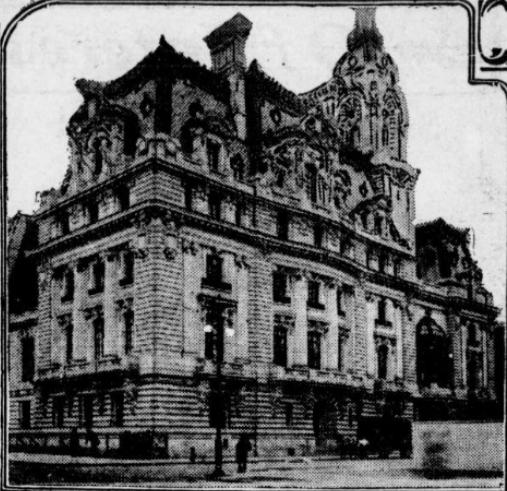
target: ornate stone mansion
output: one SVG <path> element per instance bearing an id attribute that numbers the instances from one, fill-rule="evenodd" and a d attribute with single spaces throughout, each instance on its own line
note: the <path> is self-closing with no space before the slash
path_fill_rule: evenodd
<path id="1" fill-rule="evenodd" d="M 339 58 L 328 81 L 305 93 L 295 94 L 267 75 L 256 60 L 246 63 L 245 46 L 253 24 L 239 13 L 204 38 L 212 56 L 210 69 L 176 51 L 162 36 L 159 45 L 125 75 L 106 83 L 80 79 L 75 84 L 84 100 L 67 125 L 71 159 L 61 185 L 41 193 L 39 210 L 32 215 L 17 214 L 9 223 L 9 264 L 10 441 L 12 448 L 67 448 L 74 427 L 83 446 L 87 429 L 94 429 L 102 452 L 137 448 L 154 455 L 211 457 L 215 427 L 221 424 L 225 455 L 232 454 L 239 434 L 248 432 L 257 453 L 301 454 L 333 450 L 345 438 L 366 438 L 375 446 L 408 452 L 411 422 L 415 419 L 493 417 L 499 373 L 495 345 L 496 308 L 482 282 L 482 274 L 469 249 L 468 231 L 439 220 L 415 226 L 414 190 L 419 172 L 407 162 L 408 112 L 394 62 L 375 23 L 374 8 L 357 8 L 355 24 L 347 39 L 347 51 Z M 222 376 L 216 379 L 217 350 L 223 351 Z"/>

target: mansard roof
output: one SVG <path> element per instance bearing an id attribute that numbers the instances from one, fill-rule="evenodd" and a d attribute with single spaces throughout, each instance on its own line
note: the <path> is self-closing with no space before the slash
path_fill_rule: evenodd
<path id="1" fill-rule="evenodd" d="M 254 83 L 257 90 L 268 99 L 270 99 L 292 111 L 300 115 L 305 114 L 305 106 L 303 102 L 297 94 L 284 87 L 284 86 L 264 72 L 255 58 L 251 63 L 246 74 L 250 81 Z"/>
<path id="2" fill-rule="evenodd" d="M 418 243 L 430 241 L 435 242 L 445 239 L 450 242 L 457 243 L 461 243 L 466 246 L 468 246 L 470 228 L 459 228 L 447 222 L 442 218 L 440 217 L 434 220 L 421 223 L 416 225 L 416 238 Z"/>
<path id="3" fill-rule="evenodd" d="M 191 80 L 203 89 L 224 101 L 229 101 L 229 86 L 227 80 L 222 76 L 210 70 L 205 66 L 177 51 L 168 43 L 162 34 L 157 48 L 142 59 L 137 65 L 115 80 L 104 82 L 82 79 L 76 80 L 76 87 L 85 98 L 95 95 L 104 96 L 111 98 L 122 97 L 140 85 L 151 80 L 176 77 L 187 78 Z"/>

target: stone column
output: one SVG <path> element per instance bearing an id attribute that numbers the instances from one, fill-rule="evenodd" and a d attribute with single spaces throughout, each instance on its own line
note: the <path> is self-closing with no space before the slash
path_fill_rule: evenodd
<path id="1" fill-rule="evenodd" d="M 294 292 L 295 314 L 294 343 L 293 342 L 294 351 L 293 362 L 295 366 L 307 367 L 307 349 L 308 345 L 307 330 L 307 279 L 304 272 L 301 272 L 296 278 Z"/>
<path id="2" fill-rule="evenodd" d="M 87 327 L 84 318 L 83 307 L 87 294 L 86 287 L 87 283 L 86 276 L 87 269 L 85 264 L 81 263 L 82 264 L 77 263 L 74 269 L 74 294 L 73 313 L 74 339 L 73 356 L 74 360 L 85 360 L 87 357 Z"/>
<path id="3" fill-rule="evenodd" d="M 237 290 L 237 310 L 235 332 L 235 342 L 236 357 L 240 359 L 244 359 L 248 358 L 248 266 L 243 257 L 236 260 L 237 270 L 237 280 L 236 284 Z"/>
<path id="4" fill-rule="evenodd" d="M 114 291 L 117 284 L 117 254 L 106 253 L 103 258 L 105 265 L 104 290 L 103 302 L 104 322 L 104 355 L 118 355 L 118 351 L 120 337 L 118 317 L 114 300 Z"/>
<path id="5" fill-rule="evenodd" d="M 204 336 L 203 329 L 204 325 L 201 321 L 200 308 L 197 297 L 200 290 L 200 285 L 202 277 L 202 272 L 200 265 L 198 246 L 192 241 L 184 240 L 182 248 L 183 252 L 183 285 L 184 290 L 183 295 L 183 338 L 184 336 L 183 348 L 185 355 L 192 356 L 197 356 L 199 353 L 199 339 Z"/>
<path id="6" fill-rule="evenodd" d="M 327 356 L 324 368 L 337 369 L 338 365 L 338 338 L 339 334 L 338 329 L 338 319 L 337 296 L 337 284 L 332 282 L 327 285 L 327 305 L 328 321 L 329 325 L 327 335 L 327 343 L 322 343 L 327 346 Z"/>

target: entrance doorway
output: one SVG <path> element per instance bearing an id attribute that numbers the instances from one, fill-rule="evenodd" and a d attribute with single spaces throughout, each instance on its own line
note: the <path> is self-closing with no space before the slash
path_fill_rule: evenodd
<path id="1" fill-rule="evenodd" d="M 337 427 L 337 411 L 335 406 L 326 399 L 319 399 L 315 401 L 313 409 L 313 425 L 316 447 L 317 452 L 323 452 L 336 449 Z"/>

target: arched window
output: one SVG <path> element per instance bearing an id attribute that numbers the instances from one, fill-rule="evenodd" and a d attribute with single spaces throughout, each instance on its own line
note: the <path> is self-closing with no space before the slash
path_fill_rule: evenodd
<path id="1" fill-rule="evenodd" d="M 446 333 L 429 317 L 425 317 L 419 323 L 417 327 L 416 341 L 417 347 L 417 375 L 419 387 L 428 387 L 432 384 L 436 384 L 441 387 L 448 387 L 452 373 L 452 367 L 450 363 L 449 339 Z"/>
<path id="2" fill-rule="evenodd" d="M 192 154 L 194 150 L 194 138 L 191 129 L 187 124 L 181 130 L 180 140 L 182 151 L 188 154 Z"/>
<path id="3" fill-rule="evenodd" d="M 232 157 L 231 162 L 231 166 L 233 174 L 235 180 L 242 182 L 244 180 L 245 176 L 245 168 L 243 160 L 241 156 L 236 154 Z"/>
<path id="4" fill-rule="evenodd" d="M 387 124 L 388 123 L 384 121 L 382 128 L 382 145 L 383 147 L 387 147 L 389 144 L 389 129 Z"/>
<path id="5" fill-rule="evenodd" d="M 357 126 L 353 126 L 350 132 L 350 144 L 355 147 L 359 147 L 361 142 L 360 137 L 360 130 L 358 126 L 356 125 Z"/>

